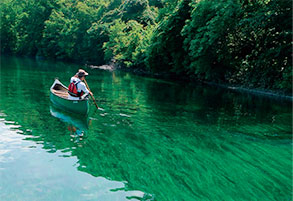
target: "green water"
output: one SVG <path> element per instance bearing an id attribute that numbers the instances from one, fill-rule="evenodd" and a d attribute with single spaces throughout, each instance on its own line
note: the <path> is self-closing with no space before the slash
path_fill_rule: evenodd
<path id="1" fill-rule="evenodd" d="M 97 110 L 91 105 L 89 117 L 80 118 L 57 109 L 49 101 L 49 89 L 55 77 L 59 77 L 62 82 L 67 85 L 70 78 L 81 66 L 56 62 L 36 61 L 29 59 L 10 58 L 2 56 L 0 75 L 0 200 L 71 200 L 99 200 L 104 201 L 137 200 L 182 201 L 205 200 L 291 200 L 292 192 L 292 123 L 291 102 L 237 93 L 217 88 L 200 85 L 188 85 L 141 77 L 126 73 L 86 68 L 90 75 L 86 80 L 95 95 L 99 105 L 103 110 Z"/>

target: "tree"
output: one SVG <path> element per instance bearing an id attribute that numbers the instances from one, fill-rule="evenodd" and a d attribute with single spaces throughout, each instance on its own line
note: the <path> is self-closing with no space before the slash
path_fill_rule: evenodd
<path id="1" fill-rule="evenodd" d="M 186 25 L 182 31 L 182 35 L 184 38 L 184 48 L 188 55 L 188 56 L 184 63 L 190 74 L 194 74 L 198 79 L 217 80 L 223 80 L 225 75 L 230 69 L 229 63 L 225 59 L 225 55 L 227 55 L 226 39 L 230 31 L 234 29 L 238 18 L 241 14 L 241 10 L 240 4 L 237 3 L 237 0 L 219 1 L 215 5 L 213 1 L 204 0 L 197 3 L 193 4 L 193 10 L 191 14 L 191 20 L 187 21 Z"/>
<path id="2" fill-rule="evenodd" d="M 184 39 L 181 34 L 182 29 L 185 24 L 185 21 L 190 18 L 190 9 L 191 9 L 189 5 L 191 1 L 186 0 L 179 2 L 176 8 L 172 13 L 159 23 L 153 35 L 149 52 L 147 58 L 147 64 L 148 68 L 155 72 L 163 72 L 165 73 L 170 72 L 179 74 L 184 72 L 185 70 L 182 64 L 185 58 L 186 53 L 183 47 L 183 43 Z"/>

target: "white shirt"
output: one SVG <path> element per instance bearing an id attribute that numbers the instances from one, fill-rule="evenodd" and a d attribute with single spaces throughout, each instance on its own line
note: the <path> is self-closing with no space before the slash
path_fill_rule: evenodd
<path id="1" fill-rule="evenodd" d="M 75 86 L 77 87 L 77 91 L 79 92 L 83 91 L 85 93 L 83 94 L 88 94 L 89 92 L 89 91 L 86 86 L 85 83 L 80 80 L 80 79 L 73 76 L 70 81 L 72 84 L 72 82 L 75 83 L 80 82 Z M 71 96 L 69 93 L 68 98 L 68 99 L 73 100 L 80 100 L 80 98 L 78 97 Z"/>

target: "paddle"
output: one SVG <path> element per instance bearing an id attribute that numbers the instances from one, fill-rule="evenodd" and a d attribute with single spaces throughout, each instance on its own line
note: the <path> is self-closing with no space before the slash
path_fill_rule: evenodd
<path id="1" fill-rule="evenodd" d="M 97 104 L 93 95 L 93 94 L 90 93 L 91 96 L 94 102 L 96 107 L 97 107 L 98 110 L 99 108 Z M 87 88 L 88 88 L 89 91 L 91 91 L 85 79 L 84 78 L 84 83 L 85 83 Z"/>

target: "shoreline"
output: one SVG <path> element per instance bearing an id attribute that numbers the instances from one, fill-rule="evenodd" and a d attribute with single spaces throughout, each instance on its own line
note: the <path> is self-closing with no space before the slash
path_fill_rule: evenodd
<path id="1" fill-rule="evenodd" d="M 246 93 L 254 95 L 262 96 L 275 99 L 279 99 L 287 101 L 293 102 L 293 96 L 287 95 L 286 94 L 275 91 L 263 89 L 251 88 L 247 88 L 240 86 L 231 85 L 227 84 L 221 84 L 210 82 L 202 82 L 208 85 L 220 87 L 226 89 L 237 92 L 242 93 Z"/>
<path id="2" fill-rule="evenodd" d="M 241 86 L 233 85 L 229 84 L 217 83 L 210 81 L 193 80 L 189 78 L 176 79 L 172 79 L 172 75 L 169 74 L 165 75 L 156 73 L 152 73 L 142 69 L 136 68 L 130 68 L 122 67 L 118 65 L 113 62 L 99 66 L 91 65 L 85 65 L 93 69 L 98 69 L 111 71 L 115 71 L 115 70 L 132 73 L 132 74 L 141 76 L 145 77 L 149 77 L 166 80 L 171 81 L 184 81 L 188 80 L 188 82 L 193 83 L 197 82 L 208 85 L 222 88 L 237 92 L 246 93 L 256 95 L 263 96 L 271 98 L 284 100 L 293 102 L 293 96 L 288 95 L 282 92 L 264 89 L 252 88 L 248 88 Z"/>
<path id="3" fill-rule="evenodd" d="M 80 64 L 86 67 L 88 67 L 92 69 L 98 69 L 110 71 L 115 71 L 115 70 L 132 73 L 132 74 L 145 77 L 149 77 L 159 79 L 170 81 L 174 81 L 181 82 L 186 81 L 191 84 L 194 83 L 198 83 L 230 90 L 235 92 L 252 94 L 255 95 L 266 97 L 274 99 L 278 99 L 293 102 L 293 94 L 291 95 L 285 94 L 284 92 L 265 89 L 253 88 L 249 88 L 239 85 L 235 85 L 222 83 L 218 83 L 210 81 L 208 81 L 196 80 L 189 77 L 186 77 L 178 79 L 178 77 L 174 77 L 174 75 L 170 74 L 151 73 L 151 72 L 138 68 L 126 68 L 114 62 L 116 61 L 111 61 L 110 63 L 101 65 L 85 64 Z M 39 60 L 34 57 L 23 57 L 22 55 L 22 58 L 29 58 L 37 60 Z M 64 62 L 66 61 L 59 60 L 55 60 L 53 61 L 59 61 Z M 40 60 L 44 60 L 51 61 L 47 59 L 42 59 Z M 16 56 L 14 55 L 5 55 L 8 56 Z M 76 63 L 74 62 L 69 62 L 72 63 Z"/>

